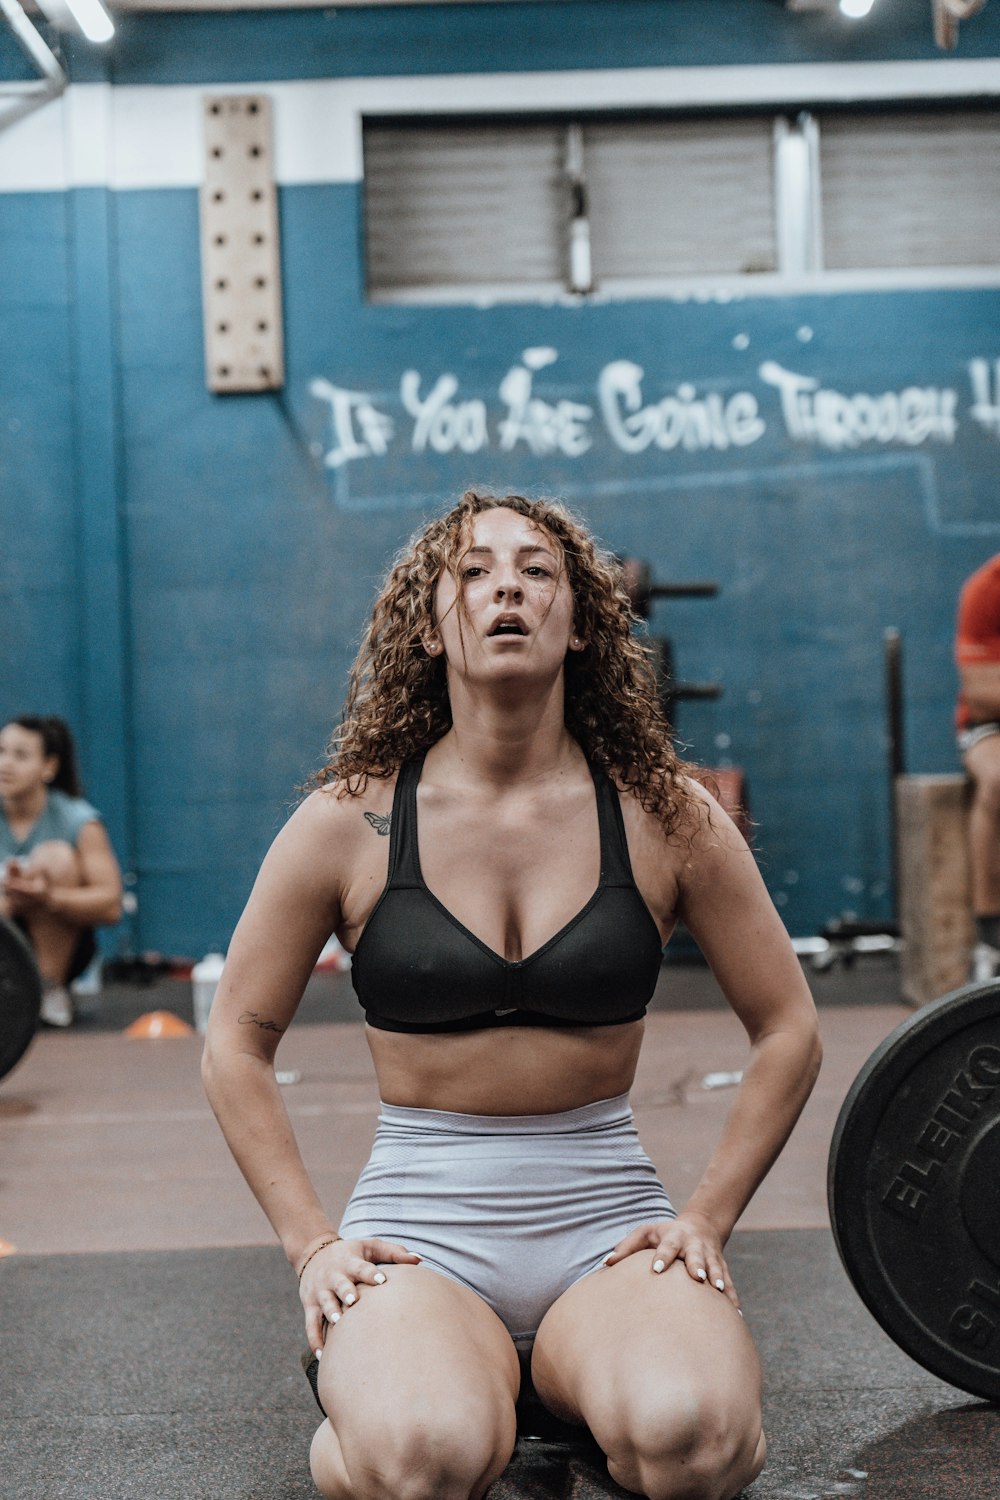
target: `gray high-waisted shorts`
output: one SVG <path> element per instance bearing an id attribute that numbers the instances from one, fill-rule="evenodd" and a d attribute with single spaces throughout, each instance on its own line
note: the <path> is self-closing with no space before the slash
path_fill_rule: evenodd
<path id="1" fill-rule="evenodd" d="M 545 1312 L 563 1291 L 602 1265 L 603 1259 L 626 1233 L 641 1223 L 677 1216 L 639 1141 L 627 1094 L 567 1111 L 536 1116 L 480 1116 L 382 1104 L 372 1153 L 352 1195 L 339 1230 L 345 1238 L 378 1237 L 397 1241 L 422 1257 L 423 1264 L 477 1293 L 495 1310 L 520 1348 L 528 1347 Z"/>
<path id="2" fill-rule="evenodd" d="M 957 737 L 957 743 L 960 754 L 964 754 L 982 740 L 1000 734 L 1000 722 L 990 721 L 972 725 L 958 732 Z"/>

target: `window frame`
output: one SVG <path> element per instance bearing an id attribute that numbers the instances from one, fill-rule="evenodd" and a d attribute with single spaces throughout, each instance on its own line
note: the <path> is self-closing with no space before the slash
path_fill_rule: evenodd
<path id="1" fill-rule="evenodd" d="M 666 298 L 728 300 L 750 296 L 918 288 L 1000 287 L 1000 265 L 825 270 L 822 255 L 817 116 L 830 111 L 885 109 L 1000 109 L 1000 67 L 995 60 L 939 60 L 931 62 L 664 68 L 580 73 L 477 75 L 375 81 L 356 96 L 353 123 L 358 176 L 363 191 L 363 132 L 366 124 L 422 124 L 493 119 L 562 121 L 568 128 L 598 119 L 679 118 L 751 115 L 772 117 L 774 134 L 773 170 L 779 268 L 772 272 L 607 278 L 589 290 L 529 282 L 426 286 L 370 291 L 364 287 L 365 301 L 374 306 L 466 305 L 483 308 L 498 303 L 565 305 Z"/>

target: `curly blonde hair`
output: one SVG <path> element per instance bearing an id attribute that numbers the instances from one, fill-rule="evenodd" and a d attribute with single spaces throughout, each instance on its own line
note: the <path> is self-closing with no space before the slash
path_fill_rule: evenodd
<path id="1" fill-rule="evenodd" d="M 452 725 L 444 658 L 428 656 L 423 643 L 435 627 L 433 608 L 436 585 L 444 569 L 452 573 L 461 600 L 460 565 L 470 544 L 473 517 L 497 507 L 512 509 L 549 534 L 558 543 L 573 598 L 575 630 L 587 644 L 581 653 L 568 653 L 565 664 L 565 724 L 591 761 L 603 768 L 621 788 L 632 790 L 645 810 L 655 815 L 668 833 L 674 830 L 691 795 L 682 779 L 693 770 L 678 758 L 661 705 L 649 646 L 634 633 L 635 619 L 616 558 L 599 547 L 584 523 L 558 501 L 467 491 L 453 508 L 418 532 L 398 555 L 375 605 L 350 675 L 342 720 L 328 747 L 329 762 L 312 778 L 312 787 L 338 782 L 343 795 L 360 795 L 370 777 L 389 778 L 404 762 L 438 741 Z"/>

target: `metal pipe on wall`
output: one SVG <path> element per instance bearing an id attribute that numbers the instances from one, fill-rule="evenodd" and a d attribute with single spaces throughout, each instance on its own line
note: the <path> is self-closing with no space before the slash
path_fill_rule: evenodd
<path id="1" fill-rule="evenodd" d="M 21 45 L 42 76 L 42 83 L 20 87 L 9 86 L 3 91 L 11 102 L 0 103 L 0 130 L 4 129 L 59 96 L 67 86 L 68 79 L 58 59 L 17 0 L 0 0 L 0 8 Z"/>

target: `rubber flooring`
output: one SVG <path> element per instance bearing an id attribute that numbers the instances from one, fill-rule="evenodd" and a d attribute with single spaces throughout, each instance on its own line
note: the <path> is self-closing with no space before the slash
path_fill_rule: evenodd
<path id="1" fill-rule="evenodd" d="M 314 1496 L 306 1458 L 318 1415 L 299 1362 L 302 1345 L 296 1292 L 281 1254 L 273 1247 L 122 1254 L 17 1256 L 0 1263 L 0 1411 L 0 1470 L 5 1500 L 305 1500 Z M 1000 1417 L 995 1409 L 941 1383 L 908 1360 L 868 1317 L 842 1272 L 828 1230 L 737 1231 L 729 1256 L 764 1363 L 769 1461 L 745 1500 L 993 1500 L 1000 1472 Z M 509 1468 L 490 1491 L 489 1500 L 600 1500 L 623 1495 L 594 1461 L 522 1441 Z"/>
<path id="2" fill-rule="evenodd" d="M 81 1001 L 81 1023 L 67 1033 L 41 1033 L 18 1068 L 0 1083 L 0 1240 L 8 1242 L 0 1273 L 0 1500 L 303 1500 L 314 1495 L 306 1457 L 318 1414 L 299 1362 L 304 1343 L 294 1280 L 226 1151 L 198 1083 L 199 1038 L 131 1042 L 121 1029 L 143 1011 L 190 1007 L 190 986 L 164 978 L 151 986 L 117 984 Z M 892 962 L 877 958 L 813 977 L 826 1049 L 823 1073 L 791 1140 L 748 1211 L 727 1252 L 765 1367 L 769 1462 L 745 1500 L 996 1500 L 1000 1493 L 1000 1412 L 927 1374 L 892 1344 L 862 1306 L 840 1265 L 828 1226 L 824 1189 L 827 1153 L 839 1105 L 864 1058 L 905 1015 Z M 690 1191 L 724 1118 L 732 1091 L 709 1082 L 741 1066 L 746 1039 L 701 966 L 667 965 L 632 1095 L 640 1134 L 678 1202 Z M 322 1198 L 336 1215 L 369 1148 L 375 1115 L 373 1074 L 347 975 L 314 977 L 299 1018 L 280 1046 L 286 1102 Z M 623 1494 L 586 1455 L 523 1441 L 488 1500 L 604 1500 Z"/>

